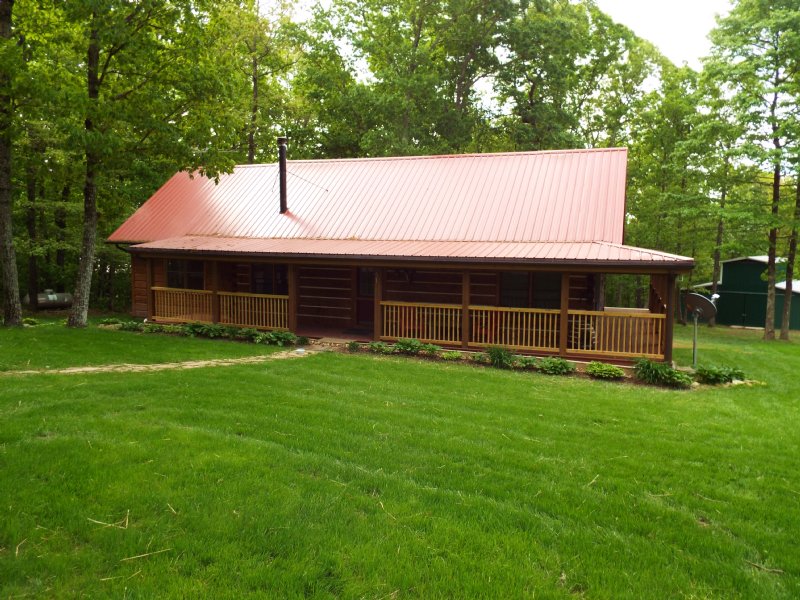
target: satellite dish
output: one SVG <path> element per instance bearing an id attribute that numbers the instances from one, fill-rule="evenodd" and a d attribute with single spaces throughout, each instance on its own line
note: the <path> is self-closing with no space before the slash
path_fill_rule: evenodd
<path id="1" fill-rule="evenodd" d="M 715 317 L 717 313 L 716 307 L 710 299 L 700 294 L 694 293 L 688 293 L 685 298 L 685 304 L 687 311 L 692 313 L 698 318 L 710 319 Z"/>
<path id="2" fill-rule="evenodd" d="M 717 313 L 717 309 L 714 302 L 718 296 L 716 294 L 710 299 L 700 294 L 694 293 L 687 293 L 684 302 L 688 312 L 692 313 L 694 322 L 693 353 L 693 367 L 697 368 L 697 327 L 699 318 L 711 319 L 715 317 Z"/>

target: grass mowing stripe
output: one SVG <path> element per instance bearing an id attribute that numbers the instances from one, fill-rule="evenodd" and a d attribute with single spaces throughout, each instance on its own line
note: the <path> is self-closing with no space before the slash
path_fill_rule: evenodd
<path id="1" fill-rule="evenodd" d="M 81 589 L 96 595 L 274 597 L 488 596 L 605 597 L 795 597 L 798 593 L 800 556 L 792 535 L 800 525 L 793 490 L 800 487 L 790 450 L 797 447 L 798 402 L 774 391 L 788 386 L 780 380 L 768 387 L 677 392 L 393 359 L 327 354 L 296 361 L 171 373 L 115 374 L 27 379 L 0 400 L 3 419 L 0 471 L 7 485 L 10 518 L 0 524 L 0 562 L 2 594 L 74 595 Z M 778 358 L 799 363 L 782 345 L 776 356 L 752 359 L 753 370 L 769 374 Z M 116 522 L 130 513 L 128 529 L 106 528 L 85 519 Z M 716 343 L 729 358 L 738 345 L 721 335 Z M 165 548 L 174 550 L 123 563 L 119 559 Z M 8 556 L 24 538 L 19 556 Z M 793 370 L 780 364 L 776 377 Z"/>

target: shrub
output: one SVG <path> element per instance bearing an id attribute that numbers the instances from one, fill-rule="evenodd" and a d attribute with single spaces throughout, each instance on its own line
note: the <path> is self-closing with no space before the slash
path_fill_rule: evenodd
<path id="1" fill-rule="evenodd" d="M 134 321 L 124 321 L 120 323 L 120 330 L 125 331 L 143 331 L 144 324 L 140 322 Z"/>
<path id="2" fill-rule="evenodd" d="M 709 385 L 718 385 L 732 382 L 734 380 L 745 380 L 745 374 L 741 369 L 730 367 L 721 367 L 708 365 L 710 366 L 699 366 L 695 372 L 695 377 L 698 382 Z"/>
<path id="3" fill-rule="evenodd" d="M 348 351 L 353 353 L 358 352 L 360 351 L 361 347 L 360 343 L 358 341 L 352 340 L 347 343 L 347 349 Z"/>
<path id="4" fill-rule="evenodd" d="M 148 334 L 155 333 L 163 333 L 163 327 L 161 324 L 151 323 L 144 323 L 141 327 L 141 331 Z"/>
<path id="5" fill-rule="evenodd" d="M 692 382 L 691 378 L 685 373 L 678 371 L 665 363 L 657 363 L 645 358 L 636 361 L 634 367 L 634 374 L 637 379 L 646 383 L 665 387 L 684 388 L 690 387 Z"/>
<path id="6" fill-rule="evenodd" d="M 24 317 L 22 320 L 23 325 L 30 326 L 34 326 L 39 325 L 39 321 L 37 319 L 30 317 Z"/>
<path id="7" fill-rule="evenodd" d="M 514 365 L 516 369 L 517 368 L 527 370 L 534 370 L 538 368 L 539 359 L 534 357 L 526 356 L 516 356 Z"/>
<path id="8" fill-rule="evenodd" d="M 536 365 L 536 369 L 548 375 L 567 375 L 573 373 L 575 370 L 575 366 L 565 359 L 557 357 L 546 357 L 537 361 Z"/>
<path id="9" fill-rule="evenodd" d="M 449 361 L 458 361 L 462 359 L 462 353 L 458 351 L 453 350 L 443 352 L 439 355 L 442 360 Z"/>
<path id="10" fill-rule="evenodd" d="M 292 345 L 296 344 L 297 338 L 293 332 L 276 330 L 277 331 L 271 331 L 260 334 L 258 343 L 281 346 L 280 347 Z"/>
<path id="11" fill-rule="evenodd" d="M 398 352 L 408 355 L 417 355 L 422 349 L 423 344 L 419 340 L 411 338 L 402 338 L 397 340 L 397 341 L 394 345 Z"/>
<path id="12" fill-rule="evenodd" d="M 298 336 L 296 339 L 296 344 L 300 346 L 306 346 L 310 344 L 310 339 L 306 336 Z"/>
<path id="13" fill-rule="evenodd" d="M 490 363 L 493 367 L 503 369 L 511 369 L 514 363 L 514 356 L 508 349 L 501 347 L 488 347 L 486 353 Z"/>
<path id="14" fill-rule="evenodd" d="M 618 380 L 624 378 L 625 374 L 624 370 L 617 366 L 601 362 L 593 361 L 588 364 L 586 368 L 586 372 L 591 378 L 610 380 Z"/>
<path id="15" fill-rule="evenodd" d="M 115 317 L 109 317 L 107 318 L 103 318 L 98 322 L 102 325 L 119 325 L 123 323 L 124 322 L 120 319 Z"/>
<path id="16" fill-rule="evenodd" d="M 441 347 L 435 344 L 427 343 L 421 344 L 421 352 L 427 355 L 431 356 L 435 356 L 441 351 Z"/>
<path id="17" fill-rule="evenodd" d="M 233 337 L 236 339 L 244 341 L 254 342 L 260 333 L 257 329 L 253 328 L 242 328 L 237 331 Z"/>
<path id="18" fill-rule="evenodd" d="M 379 354 L 392 354 L 394 351 L 394 347 L 384 342 L 380 341 L 373 341 L 368 344 L 368 351 Z"/>
<path id="19" fill-rule="evenodd" d="M 477 363 L 486 365 L 491 364 L 490 356 L 486 353 L 477 353 L 471 356 L 471 360 Z"/>

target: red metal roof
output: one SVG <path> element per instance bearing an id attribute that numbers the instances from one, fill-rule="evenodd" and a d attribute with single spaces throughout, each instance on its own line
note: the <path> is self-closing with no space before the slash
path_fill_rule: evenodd
<path id="1" fill-rule="evenodd" d="M 442 259 L 464 261 L 520 262 L 541 264 L 554 263 L 584 263 L 588 261 L 610 265 L 637 265 L 690 266 L 691 259 L 671 254 L 606 242 L 463 242 L 407 241 L 331 240 L 239 238 L 185 236 L 136 245 L 137 251 L 174 253 L 184 251 L 221 255 L 230 254 L 244 254 L 264 256 L 329 258 L 346 256 L 373 259 L 410 260 L 414 261 Z"/>
<path id="2" fill-rule="evenodd" d="M 218 182 L 202 176 L 177 173 L 108 238 L 112 243 L 146 243 L 141 249 L 213 251 L 243 253 L 462 258 L 548 259 L 565 260 L 567 256 L 596 261 L 617 260 L 691 263 L 691 259 L 636 249 L 620 257 L 625 213 L 626 149 L 580 150 L 392 158 L 287 161 L 288 213 L 279 213 L 278 164 L 237 166 L 232 174 L 222 175 Z"/>

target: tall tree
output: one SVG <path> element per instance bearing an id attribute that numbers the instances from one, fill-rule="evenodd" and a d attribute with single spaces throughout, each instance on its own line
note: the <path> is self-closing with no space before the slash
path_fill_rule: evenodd
<path id="1" fill-rule="evenodd" d="M 2 269 L 2 282 L 4 325 L 9 326 L 20 326 L 22 319 L 15 249 L 14 250 L 12 223 L 12 132 L 14 116 L 13 93 L 12 88 L 14 75 L 21 66 L 20 56 L 12 35 L 12 16 L 14 0 L 0 0 L 0 269 Z"/>
<path id="2" fill-rule="evenodd" d="M 770 212 L 772 217 L 768 233 L 767 300 L 764 338 L 770 340 L 775 338 L 775 299 L 776 263 L 780 225 L 781 191 L 781 180 L 786 164 L 786 151 L 799 142 L 791 134 L 798 129 L 792 125 L 798 118 L 796 110 L 798 99 L 795 83 L 798 76 L 796 58 L 800 53 L 800 8 L 795 0 L 739 0 L 728 16 L 719 20 L 717 28 L 712 33 L 712 57 L 705 65 L 727 83 L 726 87 L 741 120 L 748 129 L 747 149 L 750 159 L 770 170 L 772 174 Z"/>

